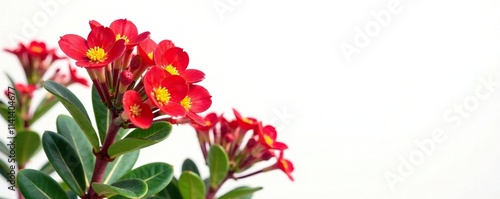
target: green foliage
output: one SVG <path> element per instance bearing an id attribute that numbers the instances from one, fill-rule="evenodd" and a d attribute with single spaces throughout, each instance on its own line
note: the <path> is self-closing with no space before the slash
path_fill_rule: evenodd
<path id="1" fill-rule="evenodd" d="M 93 147 L 95 151 L 99 151 L 99 139 L 93 127 L 86 110 L 80 100 L 69 90 L 63 86 L 55 82 L 48 80 L 43 83 L 44 88 L 58 98 L 59 100 L 65 107 L 72 116 L 78 125 L 85 134 L 90 143 Z"/>
<path id="2" fill-rule="evenodd" d="M 108 153 L 111 158 L 113 158 L 126 153 L 144 148 L 160 142 L 167 138 L 171 131 L 172 127 L 170 123 L 166 122 L 156 122 L 151 125 L 151 127 L 147 129 L 136 129 L 123 138 L 123 139 L 116 142 L 108 148 Z"/>
<path id="3" fill-rule="evenodd" d="M 71 145 L 62 135 L 53 132 L 47 131 L 42 135 L 42 142 L 43 148 L 48 159 L 51 164 L 59 175 L 72 191 L 78 195 L 84 195 L 86 188 L 85 176 L 82 164 L 75 149 Z"/>
<path id="4" fill-rule="evenodd" d="M 18 180 L 18 185 L 21 192 L 26 199 L 69 199 L 66 193 L 60 185 L 48 175 L 36 170 L 26 169 L 20 171 L 17 176 Z"/>
<path id="5" fill-rule="evenodd" d="M 118 181 L 109 185 L 101 183 L 92 183 L 92 187 L 96 192 L 100 196 L 110 197 L 118 195 L 123 196 L 127 198 L 142 198 L 146 194 L 148 189 L 146 184 L 143 180 L 137 179 L 128 179 L 126 180 Z"/>
<path id="6" fill-rule="evenodd" d="M 178 186 L 183 199 L 204 199 L 205 197 L 206 191 L 205 186 L 203 182 L 199 176 L 193 172 L 189 171 L 184 171 L 181 175 L 179 179 Z"/>
<path id="7" fill-rule="evenodd" d="M 219 145 L 213 145 L 210 150 L 208 156 L 208 160 L 207 160 L 210 172 L 210 186 L 213 188 L 217 187 L 221 183 L 223 182 L 227 175 L 229 170 L 229 159 L 227 154 L 224 149 Z"/>

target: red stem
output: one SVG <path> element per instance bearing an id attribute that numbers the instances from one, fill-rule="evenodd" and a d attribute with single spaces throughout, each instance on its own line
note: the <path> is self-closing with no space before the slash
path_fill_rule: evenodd
<path id="1" fill-rule="evenodd" d="M 95 164 L 92 178 L 90 184 L 94 182 L 101 182 L 104 176 L 105 171 L 108 164 L 108 163 L 112 161 L 109 156 L 107 152 L 109 148 L 113 143 L 117 135 L 120 128 L 120 126 L 115 124 L 114 122 L 113 122 L 108 130 L 106 137 L 100 152 L 95 153 L 96 157 L 96 161 Z M 100 198 L 95 192 L 92 187 L 93 186 L 90 186 L 86 198 L 89 199 L 96 199 Z M 116 116 L 112 117 L 115 118 Z"/>

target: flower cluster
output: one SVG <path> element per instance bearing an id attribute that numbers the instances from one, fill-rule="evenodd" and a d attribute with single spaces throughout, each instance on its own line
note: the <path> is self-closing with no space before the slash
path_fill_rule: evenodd
<path id="1" fill-rule="evenodd" d="M 85 68 L 88 72 L 102 100 L 112 112 L 121 115 L 121 119 L 127 122 L 129 127 L 149 128 L 154 121 L 166 120 L 173 118 L 185 118 L 200 124 L 204 124 L 204 119 L 197 115 L 211 107 L 211 96 L 206 88 L 197 84 L 204 79 L 205 75 L 202 71 L 194 69 L 188 69 L 189 57 L 183 48 L 177 47 L 171 40 L 163 40 L 157 43 L 151 39 L 149 32 L 139 33 L 135 24 L 125 18 L 113 21 L 108 28 L 93 20 L 89 22 L 91 30 L 86 39 L 78 35 L 70 34 L 62 36 L 58 44 L 65 54 L 76 61 L 76 65 Z"/>
<path id="2" fill-rule="evenodd" d="M 284 151 L 289 148 L 286 144 L 277 141 L 277 131 L 272 125 L 263 125 L 261 121 L 251 117 L 243 117 L 237 110 L 233 109 L 235 119 L 230 121 L 221 115 L 219 116 L 215 113 L 210 113 L 204 117 L 205 126 L 191 123 L 191 126 L 196 130 L 201 149 L 206 161 L 207 159 L 207 150 L 213 145 L 219 145 L 223 147 L 228 155 L 230 163 L 229 176 L 235 179 L 242 179 L 260 173 L 278 169 L 282 171 L 293 181 L 292 173 L 294 169 L 293 164 L 288 160 L 284 158 Z M 242 174 L 253 166 L 258 163 L 267 161 L 273 158 L 277 160 L 274 164 L 248 174 Z M 183 121 L 176 120 L 174 123 Z"/>
<path id="3" fill-rule="evenodd" d="M 65 58 L 56 54 L 56 48 L 49 49 L 44 42 L 37 41 L 33 40 L 27 45 L 19 43 L 17 48 L 13 49 L 5 49 L 5 51 L 16 55 L 23 69 L 27 82 L 23 83 L 13 80 L 9 75 L 9 78 L 15 89 L 20 96 L 16 104 L 21 112 L 19 113 L 24 122 L 23 126 L 16 128 L 20 129 L 27 128 L 54 105 L 57 100 L 51 95 L 46 95 L 42 102 L 36 107 L 31 107 L 31 101 L 36 90 L 42 88 L 42 80 L 51 80 L 67 87 L 68 86 L 76 83 L 85 86 L 89 86 L 87 79 L 78 76 L 76 68 L 68 64 L 68 73 L 61 72 L 61 68 L 57 67 L 51 75 L 47 74 L 47 73 L 51 67 L 56 67 L 54 63 L 59 60 L 64 60 Z M 4 95 L 8 95 L 6 90 Z M 29 109 L 35 109 L 33 111 Z"/>

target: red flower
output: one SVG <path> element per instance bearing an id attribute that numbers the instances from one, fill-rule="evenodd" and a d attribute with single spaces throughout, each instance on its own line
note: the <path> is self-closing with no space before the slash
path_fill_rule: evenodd
<path id="1" fill-rule="evenodd" d="M 153 121 L 153 114 L 150 107 L 147 104 L 143 103 L 142 99 L 139 93 L 133 90 L 129 90 L 124 93 L 123 100 L 122 99 L 125 114 L 126 114 L 131 122 L 136 126 L 143 129 L 146 129 L 150 127 Z"/>
<path id="2" fill-rule="evenodd" d="M 148 38 L 150 34 L 149 32 L 144 32 L 140 34 L 138 34 L 138 32 L 137 28 L 134 23 L 126 19 L 120 19 L 113 21 L 110 26 L 110 28 L 115 34 L 116 40 L 122 39 L 125 40 L 127 47 L 134 47 Z"/>
<path id="3" fill-rule="evenodd" d="M 187 110 L 186 114 L 190 119 L 196 123 L 201 125 L 205 125 L 205 120 L 196 114 L 197 113 L 203 112 L 207 110 L 211 105 L 212 103 L 211 99 L 211 95 L 209 93 L 204 87 L 197 85 L 191 85 L 189 88 L 189 93 L 188 91 L 187 96 L 183 98 L 180 102 L 180 104 Z"/>
<path id="4" fill-rule="evenodd" d="M 275 166 L 281 170 L 288 176 L 291 181 L 294 181 L 294 179 L 292 175 L 291 175 L 294 170 L 294 167 L 291 161 L 288 160 L 283 158 L 283 152 L 281 152 L 279 157 L 278 158 L 277 165 Z"/>
<path id="5" fill-rule="evenodd" d="M 188 83 L 194 83 L 202 81 L 204 78 L 205 74 L 201 71 L 194 69 L 187 69 L 189 62 L 189 57 L 187 53 L 181 48 L 177 47 L 172 47 L 167 50 L 162 54 L 160 53 L 164 50 L 160 47 L 158 47 L 154 54 L 155 58 L 156 65 L 161 67 L 171 74 L 174 75 L 180 75 L 184 77 Z"/>
<path id="6" fill-rule="evenodd" d="M 155 63 L 153 58 L 154 52 L 158 45 L 152 40 L 149 38 L 147 38 L 147 39 L 138 45 L 138 53 L 142 59 L 142 65 L 145 67 L 154 65 Z"/>
<path id="7" fill-rule="evenodd" d="M 28 47 L 27 48 L 27 52 L 30 57 L 36 57 L 41 59 L 39 60 L 45 60 L 49 52 L 46 47 L 46 44 L 42 42 L 32 41 Z"/>
<path id="8" fill-rule="evenodd" d="M 202 131 L 206 132 L 216 125 L 219 120 L 219 118 L 216 113 L 209 113 L 211 114 L 207 114 L 203 120 L 204 120 L 204 125 L 201 125 L 197 123 L 191 123 L 191 126 L 194 128 L 198 131 Z"/>
<path id="9" fill-rule="evenodd" d="M 262 123 L 259 123 L 258 133 L 259 137 L 259 142 L 264 146 L 269 149 L 275 149 L 283 151 L 289 147 L 286 144 L 279 142 L 276 141 L 277 136 L 277 132 L 275 128 L 274 127 L 269 125 L 262 127 Z"/>
<path id="10" fill-rule="evenodd" d="M 166 114 L 174 117 L 177 116 L 186 116 L 186 109 L 179 102 L 187 95 L 188 91 L 188 85 L 185 80 L 181 76 L 171 75 L 165 71 L 158 67 L 151 67 L 149 71 L 146 72 L 144 79 L 144 85 L 146 93 L 151 101 L 162 111 Z"/>
<path id="11" fill-rule="evenodd" d="M 87 38 L 87 40 L 80 36 L 72 34 L 62 36 L 58 43 L 61 49 L 66 55 L 76 60 L 76 65 L 81 67 L 90 68 L 100 68 L 114 61 L 122 55 L 125 49 L 125 40 L 116 40 L 115 35 L 111 29 L 101 26 L 92 29 Z"/>
<path id="12" fill-rule="evenodd" d="M 36 86 L 31 84 L 27 85 L 21 83 L 17 83 L 16 85 L 15 83 L 15 89 L 22 95 L 28 95 L 30 99 L 31 98 L 33 97 L 33 94 L 36 89 Z"/>
<path id="13" fill-rule="evenodd" d="M 234 114 L 236 118 L 236 120 L 239 126 L 243 129 L 248 130 L 253 129 L 257 127 L 258 127 L 258 121 L 254 118 L 250 118 L 241 116 L 241 115 L 237 110 L 233 109 Z"/>
<path id="14" fill-rule="evenodd" d="M 88 81 L 85 78 L 77 76 L 77 69 L 73 67 L 70 65 L 68 65 L 70 74 L 70 78 L 69 82 L 72 83 L 78 83 L 88 87 L 89 85 Z"/>

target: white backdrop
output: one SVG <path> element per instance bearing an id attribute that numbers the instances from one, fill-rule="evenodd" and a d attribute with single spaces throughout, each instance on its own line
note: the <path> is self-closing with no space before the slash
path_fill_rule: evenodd
<path id="1" fill-rule="evenodd" d="M 150 31 L 153 40 L 171 39 L 189 53 L 191 60 L 190 67 L 202 70 L 207 74 L 203 83 L 213 95 L 213 105 L 210 110 L 230 114 L 231 107 L 238 108 L 245 116 L 254 116 L 279 127 L 279 140 L 287 143 L 290 148 L 285 155 L 295 163 L 295 182 L 290 182 L 282 172 L 275 171 L 245 180 L 227 183 L 223 190 L 242 185 L 263 186 L 264 190 L 255 194 L 254 198 L 430 199 L 500 198 L 500 123 L 500 6 L 500 2 L 491 0 L 461 1 L 400 0 L 308 1 L 185 0 L 147 1 L 109 1 L 41 0 L 35 4 L 30 1 L 7 1 L 0 6 L 0 48 L 15 48 L 17 41 L 26 42 L 34 38 L 47 42 L 49 46 L 56 47 L 60 36 L 71 32 L 86 37 L 89 31 L 88 21 L 94 19 L 106 25 L 119 18 L 127 18 L 135 23 L 140 31 Z M 184 127 L 176 127 L 170 137 L 160 144 L 142 150 L 137 166 L 156 161 L 163 161 L 174 165 L 178 177 L 181 163 L 187 157 L 193 158 L 200 166 L 204 163 L 192 129 Z M 23 81 L 19 64 L 13 55 L 1 52 L 1 72 L 6 72 Z M 67 111 L 59 104 L 45 119 L 34 126 L 36 131 L 55 130 L 55 117 Z M 71 87 L 91 113 L 90 90 L 78 85 Z M 7 187 L 6 182 L 0 181 L 0 195 L 11 199 L 15 196 Z M 44 156 L 42 152 L 27 167 L 36 168 L 43 164 Z M 6 88 L 8 82 L 2 77 L 0 90 Z M 6 132 L 6 123 L 1 121 L 1 132 Z M 1 133 L 0 139 L 5 141 L 7 133 Z M 205 176 L 208 172 L 205 167 L 201 173 Z M 81 68 L 79 74 L 86 74 Z"/>

